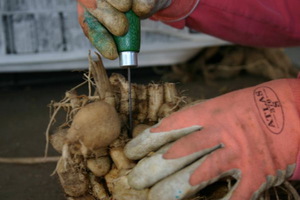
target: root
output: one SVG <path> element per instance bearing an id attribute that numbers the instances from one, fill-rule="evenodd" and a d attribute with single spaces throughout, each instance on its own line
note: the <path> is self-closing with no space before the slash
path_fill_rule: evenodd
<path id="1" fill-rule="evenodd" d="M 64 110 L 66 116 L 65 121 L 62 125 L 67 134 L 74 117 L 79 110 L 87 104 L 97 101 L 103 101 L 113 106 L 117 111 L 122 122 L 122 135 L 112 143 L 109 147 L 104 149 L 105 153 L 103 155 L 103 150 L 99 150 L 91 151 L 82 143 L 79 137 L 74 142 L 63 138 L 60 146 L 57 151 L 62 154 L 53 173 L 51 175 L 58 174 L 62 185 L 67 194 L 74 185 L 73 180 L 77 181 L 79 185 L 86 182 L 86 177 L 90 176 L 95 178 L 91 182 L 87 183 L 89 187 L 89 193 L 97 199 L 101 196 L 97 191 L 101 189 L 99 185 L 103 184 L 109 188 L 110 183 L 113 183 L 113 193 L 110 193 L 111 196 L 119 196 L 123 199 L 141 199 L 139 198 L 132 198 L 131 194 L 137 197 L 140 195 L 145 196 L 148 190 L 140 192 L 129 188 L 124 172 L 130 170 L 136 163 L 126 158 L 124 154 L 123 149 L 128 140 L 128 116 L 129 112 L 128 95 L 130 89 L 132 101 L 132 112 L 135 125 L 142 124 L 153 125 L 160 119 L 166 116 L 164 115 L 158 116 L 159 109 L 164 106 L 167 110 L 162 113 L 169 113 L 174 112 L 182 107 L 185 103 L 185 97 L 179 95 L 174 83 L 164 83 L 143 85 L 133 84 L 129 87 L 128 82 L 125 77 L 119 74 L 113 74 L 108 78 L 100 57 L 98 61 L 93 61 L 89 53 L 89 72 L 84 75 L 85 82 L 77 86 L 66 92 L 64 99 L 59 102 L 53 102 L 50 104 L 51 114 L 49 123 L 46 132 L 46 141 L 45 158 L 47 155 L 50 138 L 49 137 L 50 127 L 55 123 L 55 118 L 60 110 Z M 115 172 L 111 169 L 112 180 L 108 183 L 103 182 L 104 175 L 95 176 L 96 171 L 93 167 L 94 173 L 88 166 L 89 160 L 101 160 L 105 155 L 116 169 Z M 84 85 L 88 88 L 88 95 L 77 95 L 76 89 Z M 103 166 L 97 165 L 99 171 Z M 125 194 L 128 198 L 122 198 Z M 69 180 L 72 180 L 69 185 Z"/>
<path id="2" fill-rule="evenodd" d="M 50 129 L 55 119 L 55 117 L 59 111 L 62 106 L 58 106 L 54 111 L 51 117 L 47 127 L 45 135 L 46 135 L 46 143 L 45 147 L 44 156 L 46 158 L 48 154 L 49 145 L 50 139 Z M 68 99 L 64 99 L 63 101 L 62 99 L 62 104 L 67 102 Z"/>
<path id="3" fill-rule="evenodd" d="M 174 111 L 178 108 L 179 108 L 181 103 L 186 104 L 187 104 L 186 98 L 188 97 L 183 96 L 181 97 L 175 97 L 176 99 L 176 104 L 172 107 L 172 111 Z"/>
<path id="4" fill-rule="evenodd" d="M 20 158 L 1 158 L 0 156 L 0 163 L 13 164 L 39 164 L 44 163 L 57 162 L 59 160 L 60 156 L 56 157 L 38 157 Z"/>
<path id="5" fill-rule="evenodd" d="M 66 160 L 67 159 L 70 157 L 69 148 L 68 144 L 64 144 L 62 152 L 62 158 Z"/>
<path id="6" fill-rule="evenodd" d="M 286 181 L 282 184 L 286 187 L 286 188 L 292 195 L 295 200 L 296 200 L 300 199 L 300 197 L 296 189 L 292 186 L 290 182 Z"/>
<path id="7" fill-rule="evenodd" d="M 66 94 L 65 98 L 59 102 L 54 102 L 50 104 L 50 110 L 51 112 L 54 107 L 54 111 L 51 115 L 49 123 L 48 123 L 45 135 L 46 135 L 46 143 L 45 147 L 44 156 L 46 158 L 48 154 L 50 137 L 50 129 L 54 122 L 57 114 L 60 110 L 62 108 L 66 109 L 67 110 L 66 117 L 66 122 L 67 124 L 72 121 L 72 116 L 76 114 L 77 111 L 89 101 L 94 101 L 99 99 L 99 96 L 92 96 L 90 95 L 91 91 L 91 89 L 89 89 L 89 96 L 81 95 L 83 96 L 78 96 L 73 94 L 78 88 L 88 83 L 90 84 L 91 80 L 89 79 L 74 87 L 70 90 Z M 74 95 L 76 99 L 76 105 L 74 105 Z"/>

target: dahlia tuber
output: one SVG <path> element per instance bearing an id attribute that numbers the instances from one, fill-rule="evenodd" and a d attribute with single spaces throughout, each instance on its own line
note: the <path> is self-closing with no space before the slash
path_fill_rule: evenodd
<path id="1" fill-rule="evenodd" d="M 120 120 L 118 115 L 115 109 L 109 104 L 105 102 L 101 101 L 97 101 L 89 104 L 80 109 L 74 117 L 71 127 L 68 131 L 67 138 L 67 142 L 70 144 L 74 143 L 78 141 L 85 147 L 89 150 L 93 151 L 107 146 L 119 136 L 121 128 Z"/>
<path id="2" fill-rule="evenodd" d="M 60 180 L 62 186 L 66 194 L 73 197 L 78 197 L 85 194 L 88 189 L 89 182 L 86 174 L 82 172 L 74 165 L 68 162 L 63 158 L 61 158 L 58 162 L 56 170 Z"/>
<path id="3" fill-rule="evenodd" d="M 87 162 L 87 168 L 96 176 L 100 177 L 106 175 L 109 171 L 111 167 L 111 161 L 109 157 L 107 156 L 103 156 L 103 157 L 88 159 Z"/>

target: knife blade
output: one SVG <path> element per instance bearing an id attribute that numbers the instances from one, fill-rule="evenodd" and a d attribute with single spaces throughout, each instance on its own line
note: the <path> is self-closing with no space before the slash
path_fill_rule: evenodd
<path id="1" fill-rule="evenodd" d="M 133 125 L 132 112 L 132 105 L 131 82 L 131 68 L 134 68 L 138 66 L 138 54 L 140 50 L 140 30 L 141 32 L 140 24 L 140 20 L 138 16 L 132 11 L 129 11 L 125 13 L 129 23 L 129 28 L 127 33 L 123 36 L 116 36 L 114 37 L 117 47 L 119 54 L 119 66 L 122 68 L 127 68 L 128 73 L 127 77 L 129 90 L 128 91 L 128 104 L 129 122 L 128 120 L 129 126 L 129 135 L 132 136 Z"/>

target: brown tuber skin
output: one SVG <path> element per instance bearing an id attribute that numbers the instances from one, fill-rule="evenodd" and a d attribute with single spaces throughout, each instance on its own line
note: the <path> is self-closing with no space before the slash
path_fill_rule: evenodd
<path id="1" fill-rule="evenodd" d="M 151 126 L 146 124 L 139 124 L 134 127 L 132 135 L 133 137 L 134 138 L 148 128 L 152 127 Z"/>
<path id="2" fill-rule="evenodd" d="M 123 148 L 124 147 L 115 147 L 110 149 L 110 155 L 114 163 L 118 170 L 125 169 L 130 169 L 134 167 L 135 165 L 135 163 L 127 158 L 124 153 Z"/>
<path id="3" fill-rule="evenodd" d="M 137 190 L 134 189 L 129 186 L 128 181 L 126 174 L 128 174 L 129 170 L 119 170 L 115 168 L 114 168 L 105 176 L 105 180 L 109 191 L 112 195 L 112 199 L 117 200 L 146 200 L 148 195 L 149 189 Z"/>
<path id="4" fill-rule="evenodd" d="M 107 156 L 103 156 L 105 157 L 101 157 L 93 159 L 88 159 L 87 162 L 87 168 L 96 176 L 100 177 L 105 175 L 110 171 L 111 165 L 111 161 L 109 157 Z"/>
<path id="5" fill-rule="evenodd" d="M 110 173 L 106 174 L 104 178 L 105 178 L 105 181 L 108 189 L 110 193 L 112 193 L 114 185 L 114 180 L 116 180 L 119 176 L 119 172 L 120 172 L 117 168 L 113 168 L 108 172 Z"/>
<path id="6" fill-rule="evenodd" d="M 116 139 L 117 139 L 120 134 L 121 129 L 121 125 L 119 117 L 114 107 L 107 103 L 102 101 L 99 101 L 88 104 L 80 109 L 74 117 L 72 124 L 69 130 L 68 129 L 67 140 L 69 144 L 75 143 L 79 141 L 83 146 L 89 150 L 94 151 L 101 148 L 106 147 Z"/>
<path id="7" fill-rule="evenodd" d="M 102 200 L 110 198 L 109 197 L 109 195 L 107 193 L 105 188 L 102 183 L 98 182 L 96 178 L 93 174 L 91 174 L 89 175 L 90 179 L 90 184 L 91 182 L 93 196 L 94 196 L 98 199 Z"/>
<path id="8" fill-rule="evenodd" d="M 56 133 L 50 136 L 50 142 L 55 150 L 59 153 L 62 153 L 63 146 L 65 142 L 65 138 L 67 134 L 67 129 L 58 129 Z"/>
<path id="9" fill-rule="evenodd" d="M 57 167 L 57 173 L 59 177 L 62 186 L 66 194 L 73 197 L 78 197 L 85 194 L 88 189 L 89 182 L 86 174 L 84 174 L 81 172 L 74 166 L 68 163 L 67 163 L 65 159 L 61 158 L 58 162 Z"/>
<path id="10" fill-rule="evenodd" d="M 149 84 L 148 87 L 148 97 L 149 95 L 148 104 L 148 114 L 147 118 L 151 121 L 153 122 L 158 120 L 158 118 L 157 114 L 161 105 L 163 104 L 164 98 L 164 89 L 163 85 L 157 84 Z"/>
<path id="11" fill-rule="evenodd" d="M 136 164 L 136 161 L 129 160 L 124 153 L 124 147 L 129 140 L 127 126 L 128 128 L 128 83 L 123 75 L 117 74 L 113 74 L 108 78 L 100 56 L 98 61 L 93 61 L 89 54 L 90 70 L 88 77 L 89 95 L 78 96 L 75 91 L 80 85 L 68 92 L 65 99 L 58 103 L 51 105 L 56 109 L 51 119 L 52 125 L 54 117 L 60 108 L 65 108 L 67 112 L 67 119 L 66 124 L 72 123 L 70 128 L 61 130 L 51 137 L 51 142 L 57 151 L 63 154 L 57 165 L 56 171 L 59 177 L 62 186 L 67 196 L 68 200 L 96 200 L 100 199 L 129 200 L 146 200 L 150 189 L 136 190 L 130 187 L 128 183 L 128 174 Z M 181 107 L 181 100 L 178 95 L 175 85 L 170 83 L 160 84 L 153 84 L 143 85 L 132 84 L 131 91 L 132 97 L 132 108 L 134 124 L 134 137 L 145 129 L 154 124 L 161 118 L 168 114 L 177 110 Z M 105 20 L 115 20 L 119 17 L 115 15 L 116 8 L 111 9 L 111 5 L 121 5 L 118 0 L 98 0 L 97 3 L 102 5 L 100 10 L 92 14 L 106 16 Z M 128 9 L 126 6 L 130 0 L 123 0 L 120 9 Z M 141 0 L 145 3 L 149 0 Z M 116 25 L 115 29 L 120 29 Z M 118 20 L 118 23 L 124 23 Z M 61 127 L 66 127 L 65 124 Z"/>

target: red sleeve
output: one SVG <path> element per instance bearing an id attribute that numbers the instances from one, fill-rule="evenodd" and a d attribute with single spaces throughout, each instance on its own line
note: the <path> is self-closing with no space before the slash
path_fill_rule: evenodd
<path id="1" fill-rule="evenodd" d="M 243 0 L 242 2 L 239 0 L 200 0 L 200 2 L 194 11 L 186 18 L 176 22 L 166 23 L 174 27 L 181 28 L 187 26 L 198 31 L 211 35 L 236 43 L 244 45 L 266 47 L 274 47 L 295 46 L 300 45 L 300 0 Z"/>

